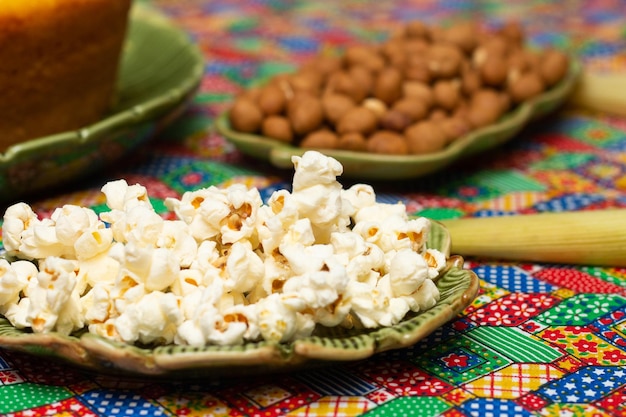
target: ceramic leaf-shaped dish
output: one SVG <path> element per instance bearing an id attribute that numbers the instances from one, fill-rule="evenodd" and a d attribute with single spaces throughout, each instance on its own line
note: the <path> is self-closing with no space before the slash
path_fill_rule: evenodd
<path id="1" fill-rule="evenodd" d="M 86 369 L 108 374 L 145 375 L 172 377 L 200 377 L 204 378 L 227 377 L 287 371 L 337 362 L 353 361 L 367 358 L 379 352 L 411 346 L 453 318 L 472 302 L 478 290 L 478 277 L 471 271 L 463 268 L 463 259 L 459 256 L 449 256 L 450 240 L 447 230 L 439 223 L 433 222 L 427 246 L 445 252 L 449 260 L 446 268 L 436 282 L 441 294 L 439 302 L 432 308 L 423 312 L 409 314 L 397 325 L 374 329 L 317 328 L 312 336 L 289 343 L 256 342 L 235 346 L 210 346 L 198 347 L 171 345 L 148 348 L 114 342 L 87 332 L 83 332 L 67 336 L 54 333 L 44 334 L 35 334 L 30 331 L 17 329 L 0 316 L 0 347 L 58 359 Z"/>

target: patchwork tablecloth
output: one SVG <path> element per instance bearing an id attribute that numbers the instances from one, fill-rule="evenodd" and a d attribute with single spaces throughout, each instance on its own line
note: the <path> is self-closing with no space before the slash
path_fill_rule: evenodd
<path id="1" fill-rule="evenodd" d="M 363 361 L 311 371 L 220 382 L 135 380 L 94 375 L 48 360 L 0 349 L 0 414 L 12 416 L 56 415 L 61 416 L 280 416 L 376 416 L 626 416 L 626 269 L 620 268 L 505 262 L 466 258 L 467 265 L 481 277 L 479 296 L 462 314 L 413 347 L 388 352 Z M 122 177 L 145 185 L 156 202 L 208 185 L 226 186 L 236 182 L 259 188 L 266 195 L 278 188 L 289 188 L 291 175 L 244 156 L 213 130 L 213 122 L 239 90 L 256 79 L 294 67 L 320 49 L 382 39 L 399 21 L 420 19 L 435 23 L 467 14 L 495 23 L 517 18 L 526 25 L 530 41 L 539 46 L 552 45 L 576 52 L 587 67 L 596 71 L 626 71 L 626 5 L 622 0 L 481 2 L 477 1 L 295 1 L 155 0 L 151 3 L 188 32 L 206 56 L 205 76 L 195 100 L 182 117 L 148 146 L 107 172 L 99 174 L 80 187 L 40 200 L 28 201 L 41 216 L 66 203 L 95 207 L 105 202 L 99 188 L 110 179 Z M 568 110 L 559 112 L 529 128 L 504 147 L 472 158 L 445 171 L 414 180 L 373 184 L 381 202 L 404 201 L 410 212 L 436 219 L 475 216 L 626 207 L 626 118 Z"/>

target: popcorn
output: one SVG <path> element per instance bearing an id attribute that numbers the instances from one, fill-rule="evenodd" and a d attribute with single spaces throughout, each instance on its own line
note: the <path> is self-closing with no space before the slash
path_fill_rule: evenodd
<path id="1" fill-rule="evenodd" d="M 343 167 L 337 160 L 325 156 L 319 152 L 315 151 L 310 151 L 302 156 L 293 156 L 292 159 L 295 169 L 292 186 L 293 192 L 297 192 L 306 188 L 319 185 L 324 186 L 330 186 L 334 188 L 337 186 L 336 177 L 340 176 L 343 172 Z"/>
<path id="2" fill-rule="evenodd" d="M 281 249 L 296 274 L 284 282 L 282 290 L 283 294 L 297 296 L 305 302 L 307 307 L 314 309 L 326 307 L 336 301 L 347 286 L 349 279 L 344 265 L 334 256 L 330 245 L 315 245 L 307 247 L 302 247 L 298 245 L 292 245 Z"/>
<path id="3" fill-rule="evenodd" d="M 351 311 L 359 321 L 361 326 L 368 328 L 373 328 L 393 322 L 392 315 L 389 310 L 390 304 L 390 295 L 384 286 L 378 284 L 373 287 L 366 283 L 351 281 L 349 284 L 346 292 L 351 301 Z M 409 310 L 407 307 L 405 313 Z"/>
<path id="4" fill-rule="evenodd" d="M 21 234 L 19 246 L 16 251 L 12 251 L 14 255 L 28 259 L 39 259 L 49 257 L 61 257 L 65 255 L 72 255 L 73 249 L 60 243 L 56 235 L 56 231 L 54 221 L 50 219 L 39 220 L 31 221 Z"/>
<path id="5" fill-rule="evenodd" d="M 110 283 L 114 282 L 118 274 L 121 267 L 119 261 L 111 255 L 115 252 L 113 251 L 107 251 L 80 262 L 77 276 L 78 284 L 81 294 L 88 284 L 90 286 L 95 286 L 99 284 Z"/>
<path id="6" fill-rule="evenodd" d="M 350 203 L 353 210 L 355 212 L 369 206 L 374 206 L 376 203 L 376 196 L 374 191 L 371 185 L 363 184 L 355 184 L 346 190 L 342 190 L 342 197 Z M 355 213 L 349 213 L 351 217 Z"/>
<path id="7" fill-rule="evenodd" d="M 109 289 L 110 286 L 98 284 L 81 297 L 80 302 L 85 319 L 89 323 L 97 324 L 106 322 L 110 318 L 113 306 Z"/>
<path id="8" fill-rule="evenodd" d="M 409 249 L 403 249 L 395 254 L 390 263 L 389 272 L 389 282 L 391 291 L 394 296 L 404 296 L 413 294 L 423 283 L 429 276 L 429 266 L 424 258 L 417 253 Z"/>
<path id="9" fill-rule="evenodd" d="M 243 240 L 250 241 L 254 240 L 255 227 L 258 208 L 263 204 L 259 193 L 257 189 L 247 189 L 243 184 L 236 184 L 231 186 L 227 190 L 227 197 L 230 209 L 227 219 L 221 227 L 221 242 L 224 244 L 231 244 Z"/>
<path id="10" fill-rule="evenodd" d="M 259 330 L 264 340 L 275 342 L 283 342 L 310 335 L 314 327 L 314 323 L 312 319 L 303 314 L 298 311 L 302 308 L 296 297 L 292 297 L 275 293 L 260 300 L 256 304 Z"/>
<path id="11" fill-rule="evenodd" d="M 93 210 L 73 205 L 65 205 L 61 208 L 55 209 L 50 218 L 54 221 L 56 238 L 60 244 L 70 247 L 73 247 L 78 238 L 86 231 L 100 227 L 97 214 Z M 103 223 L 101 228 L 104 228 Z"/>
<path id="12" fill-rule="evenodd" d="M 150 207 L 142 205 L 137 205 L 122 213 L 113 211 L 102 213 L 101 217 L 110 224 L 114 237 L 117 242 L 132 243 L 141 247 L 151 247 L 155 246 L 156 242 L 162 231 L 164 220 Z"/>
<path id="13" fill-rule="evenodd" d="M 174 211 L 181 220 L 188 224 L 194 238 L 200 242 L 206 239 L 213 239 L 219 235 L 222 225 L 222 220 L 227 218 L 231 211 L 227 197 L 224 193 L 213 186 L 203 189 L 184 193 L 181 200 L 170 198 L 165 200 L 166 207 Z"/>
<path id="14" fill-rule="evenodd" d="M 427 262 L 429 266 L 429 279 L 435 279 L 446 266 L 446 258 L 444 254 L 440 251 L 431 249 L 427 249 L 424 254 L 424 258 Z"/>
<path id="15" fill-rule="evenodd" d="M 5 314 L 11 305 L 19 302 L 20 294 L 26 287 L 31 279 L 38 273 L 37 268 L 33 263 L 26 261 L 18 261 L 10 263 L 4 259 L 0 259 L 0 314 Z"/>
<path id="16" fill-rule="evenodd" d="M 24 203 L 17 203 L 7 208 L 5 214 L 2 229 L 2 235 L 4 247 L 8 254 L 14 256 L 18 256 L 22 242 L 23 233 L 33 225 L 39 221 L 36 214 L 33 211 L 31 207 Z"/>
<path id="17" fill-rule="evenodd" d="M 199 291 L 204 281 L 202 272 L 200 270 L 187 268 L 188 269 L 180 269 L 178 276 L 171 286 L 171 290 L 174 294 L 182 296 L 186 296 L 194 293 Z"/>
<path id="18" fill-rule="evenodd" d="M 226 269 L 227 277 L 225 281 L 225 286 L 230 290 L 241 292 L 247 292 L 252 290 L 257 283 L 261 281 L 264 273 L 264 265 L 262 260 L 249 246 L 239 242 L 236 242 L 231 246 L 229 255 L 226 261 Z"/>
<path id="19" fill-rule="evenodd" d="M 132 185 L 128 185 L 126 181 L 122 179 L 118 180 L 112 181 L 104 185 L 101 189 L 106 198 L 107 205 L 113 212 L 118 211 L 126 211 L 136 206 L 143 206 L 152 207 L 147 192 L 146 188 L 138 184 Z"/>
<path id="20" fill-rule="evenodd" d="M 178 259 L 178 262 L 182 268 L 187 268 L 192 264 L 197 255 L 198 246 L 189 229 L 188 225 L 181 221 L 168 221 L 163 223 L 161 232 L 156 241 L 156 246 L 160 248 L 170 249 Z"/>
<path id="21" fill-rule="evenodd" d="M 84 320 L 80 313 L 81 309 L 77 294 L 73 291 L 76 284 L 76 261 L 68 260 L 56 257 L 49 257 L 41 262 L 37 279 L 37 285 L 30 289 L 28 297 L 31 301 L 26 316 L 26 320 L 35 332 L 49 332 L 55 330 L 63 334 L 69 334 L 73 331 L 83 327 Z"/>
<path id="22" fill-rule="evenodd" d="M 134 303 L 128 305 L 125 310 L 115 321 L 115 328 L 122 341 L 129 343 L 137 341 L 146 344 L 154 343 L 169 344 L 174 340 L 178 327 L 182 322 L 182 314 L 179 304 L 179 298 L 171 293 L 166 293 L 159 291 L 152 291 L 143 296 Z"/>
<path id="23" fill-rule="evenodd" d="M 337 161 L 313 150 L 292 158 L 295 169 L 292 191 L 276 190 L 263 205 L 259 191 L 237 184 L 221 189 L 214 186 L 184 193 L 180 199 L 166 198 L 165 205 L 177 218 L 172 220 L 155 212 L 145 187 L 118 179 L 101 187 L 110 210 L 97 214 L 89 209 L 68 204 L 54 211 L 49 218 L 39 219 L 29 206 L 21 202 L 6 209 L 2 232 L 7 253 L 18 259 L 12 263 L 0 259 L 0 312 L 17 328 L 30 328 L 37 333 L 56 331 L 65 335 L 86 327 L 89 332 L 120 342 L 148 344 L 235 345 L 251 341 L 285 342 L 312 335 L 316 325 L 372 328 L 397 324 L 409 313 L 432 308 L 441 297 L 434 281 L 446 267 L 446 255 L 426 245 L 431 222 L 424 218 L 409 218 L 403 203 L 389 204 L 377 203 L 373 187 L 361 183 L 344 190 L 336 178 L 344 169 Z"/>
<path id="24" fill-rule="evenodd" d="M 179 326 L 175 341 L 185 343 L 194 346 L 201 346 L 210 343 L 225 345 L 239 344 L 243 343 L 245 337 L 252 338 L 258 337 L 258 330 L 253 325 L 249 326 L 255 319 L 254 305 L 243 306 L 241 298 L 225 293 L 223 282 L 216 281 L 202 291 L 191 294 L 183 300 L 183 310 L 187 319 Z"/>

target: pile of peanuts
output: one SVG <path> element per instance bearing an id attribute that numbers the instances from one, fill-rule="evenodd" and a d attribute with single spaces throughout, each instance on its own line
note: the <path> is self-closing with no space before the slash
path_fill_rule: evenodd
<path id="1" fill-rule="evenodd" d="M 569 58 L 564 52 L 551 48 L 533 50 L 525 46 L 525 34 L 520 24 L 511 21 L 495 29 L 484 29 L 475 22 L 461 22 L 445 28 L 432 26 L 416 21 L 406 24 L 381 45 L 350 45 L 339 56 L 319 55 L 293 73 L 276 75 L 262 86 L 249 88 L 236 98 L 229 112 L 229 122 L 235 131 L 257 134 L 303 148 L 336 149 L 384 154 L 423 154 L 436 152 L 470 131 L 495 123 L 506 113 L 552 87 L 565 77 L 569 68 Z"/>

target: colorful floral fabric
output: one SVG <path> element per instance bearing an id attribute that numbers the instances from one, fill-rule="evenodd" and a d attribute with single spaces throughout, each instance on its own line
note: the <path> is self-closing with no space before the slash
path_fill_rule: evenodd
<path id="1" fill-rule="evenodd" d="M 0 349 L 0 415 L 13 416 L 395 416 L 626 416 L 626 270 L 622 268 L 509 262 L 466 258 L 466 266 L 478 274 L 482 284 L 477 298 L 457 317 L 414 346 L 381 354 L 366 360 L 307 371 L 234 380 L 180 381 L 116 378 L 92 374 L 48 360 Z M 97 208 L 105 202 L 98 189 L 108 180 L 122 177 L 145 185 L 158 208 L 167 196 L 180 196 L 184 191 L 212 185 L 221 186 L 240 183 L 259 188 L 263 196 L 290 185 L 290 174 L 241 154 L 212 128 L 216 117 L 227 108 L 234 94 L 257 80 L 293 68 L 320 50 L 334 50 L 353 43 L 379 41 L 400 22 L 416 18 L 439 24 L 470 15 L 492 24 L 519 18 L 527 29 L 529 42 L 539 46 L 557 46 L 577 55 L 586 68 L 597 72 L 626 70 L 626 5 L 620 0 L 503 2 L 445 1 L 337 1 L 144 0 L 170 17 L 198 43 L 206 57 L 205 74 L 199 92 L 185 113 L 152 143 L 118 165 L 67 190 L 29 203 L 43 216 L 62 204 L 71 203 Z M 595 210 L 626 207 L 626 118 L 565 108 L 531 126 L 502 148 L 470 158 L 436 174 L 408 181 L 372 183 L 381 201 L 404 201 L 410 212 L 435 219 L 572 210 Z"/>

